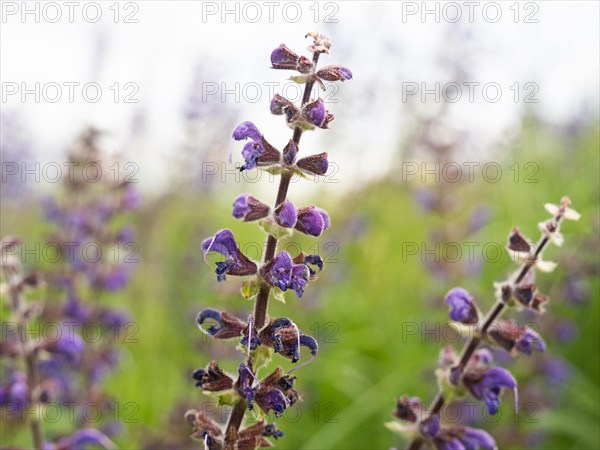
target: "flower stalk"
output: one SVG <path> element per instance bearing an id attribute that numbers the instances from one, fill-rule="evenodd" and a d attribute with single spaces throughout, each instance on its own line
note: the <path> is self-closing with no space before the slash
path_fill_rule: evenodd
<path id="1" fill-rule="evenodd" d="M 411 436 L 407 449 L 418 450 L 425 444 L 441 449 L 460 448 L 497 448 L 491 436 L 481 430 L 440 425 L 440 414 L 446 404 L 468 391 L 486 404 L 489 413 L 496 414 L 499 404 L 499 396 L 503 388 L 515 389 L 515 402 L 517 408 L 516 382 L 505 368 L 491 367 L 492 360 L 491 353 L 479 347 L 486 341 L 504 348 L 514 354 L 518 352 L 529 354 L 534 350 L 542 351 L 546 348 L 540 336 L 532 330 L 500 319 L 509 306 L 527 308 L 538 313 L 544 312 L 543 304 L 549 299 L 538 292 L 534 283 L 535 269 L 546 271 L 553 269 L 554 264 L 541 261 L 542 254 L 549 243 L 562 244 L 562 236 L 559 232 L 561 222 L 565 219 L 578 220 L 579 214 L 569 208 L 570 200 L 564 196 L 558 206 L 547 204 L 546 209 L 553 214 L 552 219 L 539 224 L 542 235 L 535 246 L 531 245 L 516 228 L 511 232 L 507 248 L 521 264 L 506 281 L 496 284 L 496 301 L 486 315 L 475 320 L 475 326 L 458 357 L 450 347 L 445 348 L 440 358 L 441 367 L 438 371 L 439 390 L 427 410 L 418 399 L 401 398 L 393 415 L 410 425 L 387 424 L 389 428 Z M 455 288 L 447 294 L 446 299 L 452 320 L 467 325 L 473 323 L 473 315 L 480 316 L 479 311 L 474 301 L 463 288 Z"/>

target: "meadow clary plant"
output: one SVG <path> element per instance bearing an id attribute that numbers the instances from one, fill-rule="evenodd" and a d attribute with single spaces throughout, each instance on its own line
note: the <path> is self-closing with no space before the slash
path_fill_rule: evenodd
<path id="1" fill-rule="evenodd" d="M 242 152 L 245 161 L 240 170 L 250 170 L 260 167 L 280 176 L 276 200 L 272 207 L 250 194 L 239 195 L 234 201 L 232 215 L 246 222 L 256 221 L 268 236 L 262 262 L 253 261 L 243 254 L 230 230 L 222 229 L 201 243 L 204 254 L 216 253 L 222 256 L 216 264 L 217 281 L 224 281 L 227 275 L 246 277 L 241 289 L 242 297 L 254 300 L 254 312 L 246 319 L 238 318 L 224 311 L 205 309 L 198 314 L 197 323 L 203 332 L 217 339 L 238 339 L 245 356 L 235 376 L 224 373 L 215 360 L 193 373 L 193 379 L 204 392 L 216 393 L 221 403 L 232 405 L 231 415 L 224 428 L 203 412 L 188 411 L 186 418 L 193 427 L 193 438 L 203 441 L 207 449 L 252 449 L 271 445 L 267 438 L 279 439 L 283 434 L 273 423 L 267 424 L 265 420 L 271 411 L 277 418 L 299 398 L 294 388 L 296 377 L 287 373 L 279 366 L 266 377 L 258 377 L 259 370 L 269 362 L 274 352 L 296 364 L 301 358 L 301 348 L 306 347 L 314 359 L 319 347 L 314 338 L 303 333 L 295 322 L 288 317 L 272 318 L 268 316 L 269 296 L 281 299 L 289 289 L 300 299 L 307 286 L 324 267 L 320 256 L 301 252 L 293 258 L 287 251 L 277 251 L 278 241 L 296 231 L 317 238 L 330 226 L 329 215 L 322 209 L 313 205 L 298 207 L 288 199 L 288 189 L 293 176 L 324 176 L 328 168 L 327 152 L 299 158 L 301 137 L 304 131 L 318 128 L 327 129 L 334 117 L 325 107 L 322 98 L 310 99 L 315 83 L 324 88 L 324 81 L 344 81 L 353 78 L 350 70 L 342 66 L 332 65 L 316 69 L 321 55 L 328 54 L 331 44 L 326 36 L 316 33 L 308 33 L 313 41 L 309 48 L 313 58 L 298 55 L 282 44 L 271 53 L 272 68 L 299 71 L 291 80 L 305 85 L 301 106 L 296 104 L 276 93 L 269 107 L 274 115 L 283 115 L 294 134 L 281 151 L 270 144 L 253 122 L 243 122 L 233 130 L 233 140 L 245 142 Z M 254 424 L 240 429 L 250 409 L 259 418 Z"/>
<path id="2" fill-rule="evenodd" d="M 135 259 L 134 229 L 126 223 L 126 215 L 139 204 L 139 197 L 132 184 L 110 176 L 92 180 L 86 179 L 81 168 L 101 164 L 102 156 L 98 143 L 99 132 L 90 128 L 82 134 L 68 154 L 69 164 L 74 169 L 66 179 L 60 199 L 46 198 L 43 203 L 47 221 L 55 225 L 45 248 L 54 248 L 56 255 L 42 254 L 49 264 L 41 270 L 26 273 L 20 259 L 28 254 L 27 245 L 14 238 L 8 237 L 2 240 L 2 295 L 7 297 L 7 321 L 2 321 L 3 339 L 0 348 L 0 406 L 14 428 L 28 423 L 32 431 L 32 448 L 44 450 L 82 448 L 89 446 L 113 448 L 115 444 L 107 437 L 119 432 L 121 418 L 135 414 L 137 406 L 131 402 L 120 404 L 103 390 L 104 380 L 118 364 L 120 355 L 119 342 L 131 342 L 138 326 L 131 321 L 127 309 L 107 306 L 104 301 L 110 294 L 126 287 Z M 44 433 L 44 411 L 58 411 L 69 423 L 58 431 Z M 42 280 L 47 288 L 39 301 L 31 301 L 28 292 L 42 285 Z M 47 423 L 57 422 L 53 417 L 48 417 Z"/>
<path id="3" fill-rule="evenodd" d="M 6 236 L 0 243 L 1 268 L 3 281 L 1 287 L 2 296 L 6 295 L 8 311 L 3 317 L 2 326 L 3 334 L 0 350 L 2 377 L 0 381 L 0 406 L 4 424 L 15 430 L 20 426 L 29 425 L 31 432 L 31 444 L 28 448 L 48 450 L 76 449 L 92 446 L 108 449 L 116 448 L 113 442 L 100 430 L 81 424 L 70 434 L 64 435 L 54 441 L 47 440 L 44 434 L 44 419 L 51 406 L 62 415 L 62 408 L 66 405 L 79 406 L 78 400 L 66 397 L 74 387 L 74 380 L 71 375 L 82 367 L 86 345 L 70 320 L 64 316 L 59 322 L 43 321 L 44 302 L 30 299 L 33 293 L 44 285 L 44 277 L 40 271 L 25 272 L 18 257 L 18 248 L 21 244 L 19 239 Z M 57 422 L 54 415 L 52 422 Z"/>
<path id="4" fill-rule="evenodd" d="M 386 424 L 390 429 L 410 438 L 407 449 L 418 450 L 424 445 L 440 450 L 483 449 L 497 449 L 496 442 L 490 434 L 483 430 L 455 424 L 448 424 L 443 422 L 445 405 L 470 393 L 475 399 L 482 401 L 488 414 L 495 415 L 499 411 L 501 394 L 506 390 L 514 391 L 515 410 L 518 411 L 517 381 L 508 370 L 494 365 L 494 359 L 489 349 L 479 347 L 485 342 L 508 351 L 513 357 L 520 353 L 527 355 L 545 350 L 545 344 L 541 336 L 531 328 L 509 320 L 499 319 L 509 306 L 542 314 L 549 298 L 539 292 L 535 283 L 535 271 L 549 272 L 554 269 L 555 263 L 542 260 L 543 251 L 550 242 L 558 246 L 563 244 L 563 237 L 559 230 L 562 219 L 579 220 L 579 214 L 570 208 L 570 199 L 563 197 L 559 205 L 546 204 L 545 208 L 554 217 L 539 224 L 541 238 L 534 246 L 515 227 L 509 236 L 507 249 L 520 265 L 505 281 L 495 284 L 495 303 L 486 315 L 482 314 L 474 298 L 463 288 L 450 289 L 445 298 L 451 320 L 470 338 L 459 355 L 450 345 L 442 349 L 438 362 L 439 367 L 436 372 L 439 390 L 431 405 L 427 408 L 418 397 L 404 396 L 398 399 L 393 415 L 400 420 Z"/>

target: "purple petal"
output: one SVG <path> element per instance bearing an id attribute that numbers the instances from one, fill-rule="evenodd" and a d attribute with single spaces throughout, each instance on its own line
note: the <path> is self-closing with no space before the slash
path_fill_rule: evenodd
<path id="1" fill-rule="evenodd" d="M 298 209 L 298 220 L 295 227 L 300 232 L 316 237 L 320 236 L 325 228 L 325 217 L 321 214 L 317 208 L 313 206 L 309 206 L 309 207 Z"/>
<path id="2" fill-rule="evenodd" d="M 320 98 L 306 105 L 303 112 L 305 118 L 311 123 L 318 127 L 320 127 L 325 122 L 326 112 L 323 100 Z"/>
<path id="3" fill-rule="evenodd" d="M 234 202 L 233 206 L 233 210 L 232 214 L 234 218 L 240 219 L 244 218 L 248 214 L 250 210 L 248 203 L 249 194 L 243 194 L 238 196 Z"/>
<path id="4" fill-rule="evenodd" d="M 251 121 L 246 121 L 237 126 L 233 132 L 232 137 L 236 140 L 241 140 L 249 138 L 255 141 L 260 142 L 262 138 L 261 134 L 255 125 Z"/>
<path id="5" fill-rule="evenodd" d="M 294 205 L 290 202 L 286 200 L 275 210 L 275 221 L 281 226 L 287 228 L 292 228 L 296 225 L 297 219 L 297 211 Z"/>
<path id="6" fill-rule="evenodd" d="M 282 251 L 276 255 L 269 270 L 269 280 L 272 285 L 277 287 L 283 291 L 287 290 L 290 284 L 291 271 L 293 263 L 289 254 L 285 251 Z"/>
<path id="7" fill-rule="evenodd" d="M 291 285 L 297 297 L 300 298 L 302 297 L 305 287 L 309 280 L 310 273 L 308 267 L 304 264 L 299 264 L 293 266 L 291 273 Z"/>
<path id="8" fill-rule="evenodd" d="M 467 427 L 465 433 L 459 438 L 464 445 L 467 450 L 475 450 L 479 449 L 484 450 L 493 450 L 497 448 L 495 441 L 490 434 L 482 430 Z"/>
<path id="9" fill-rule="evenodd" d="M 466 290 L 461 288 L 454 288 L 448 292 L 445 299 L 445 303 L 451 307 L 449 311 L 451 319 L 463 323 L 473 323 L 477 322 L 477 312 L 472 298 Z"/>
<path id="10" fill-rule="evenodd" d="M 202 251 L 206 254 L 211 251 L 219 253 L 226 257 L 232 256 L 236 256 L 238 253 L 237 245 L 232 232 L 228 229 L 219 230 L 216 235 L 203 241 L 202 246 Z"/>

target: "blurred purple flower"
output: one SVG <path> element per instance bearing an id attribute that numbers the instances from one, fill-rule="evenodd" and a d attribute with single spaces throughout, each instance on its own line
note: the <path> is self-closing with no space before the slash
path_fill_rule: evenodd
<path id="1" fill-rule="evenodd" d="M 452 320 L 466 324 L 474 324 L 478 322 L 478 311 L 473 299 L 469 293 L 464 288 L 454 288 L 447 293 L 445 299 L 445 303 L 450 306 L 449 310 L 450 316 Z"/>

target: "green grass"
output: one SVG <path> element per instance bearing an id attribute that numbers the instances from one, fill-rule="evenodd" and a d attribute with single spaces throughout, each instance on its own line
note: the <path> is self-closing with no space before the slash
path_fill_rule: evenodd
<path id="1" fill-rule="evenodd" d="M 348 193 L 326 192 L 317 196 L 332 213 L 332 228 L 319 240 L 304 238 L 304 244 L 334 242 L 340 247 L 318 281 L 309 285 L 302 301 L 288 294 L 286 304 L 271 302 L 271 317 L 290 316 L 306 333 L 318 333 L 321 346 L 317 360 L 295 373 L 302 401 L 277 422 L 286 435 L 276 443 L 278 448 L 386 448 L 404 445 L 402 440 L 384 428 L 397 396 L 407 392 L 429 401 L 435 393 L 434 364 L 443 342 L 424 342 L 424 336 L 405 334 L 408 324 L 445 323 L 447 316 L 442 294 L 457 283 L 474 293 L 484 309 L 493 303 L 492 283 L 505 277 L 514 266 L 507 255 L 484 265 L 478 276 L 457 275 L 450 281 L 433 277 L 417 258 L 403 255 L 403 243 L 428 241 L 430 231 L 439 225 L 441 218 L 423 213 L 416 205 L 408 186 L 392 173 L 384 180 Z M 117 372 L 109 378 L 106 388 L 122 403 L 135 402 L 140 408 L 117 441 L 121 448 L 137 448 L 169 432 L 184 433 L 166 440 L 189 443 L 190 447 L 201 448 L 185 438 L 186 428 L 168 425 L 168 417 L 177 404 L 202 405 L 208 401 L 192 384 L 190 372 L 214 358 L 232 373 L 240 361 L 232 345 L 204 340 L 193 319 L 202 307 L 222 308 L 246 317 L 253 305 L 239 296 L 239 280 L 232 277 L 225 283 L 215 284 L 212 265 L 204 265 L 199 249 L 200 241 L 222 227 L 230 227 L 240 242 L 263 241 L 261 233 L 256 226 L 235 222 L 228 207 L 236 192 L 232 190 L 216 198 L 189 194 L 171 195 L 145 207 L 135 218 L 139 229 L 140 263 L 130 288 L 110 301 L 128 306 L 139 327 L 136 343 L 122 344 L 126 354 Z M 547 217 L 542 205 L 568 194 L 583 220 L 564 224 L 565 245 L 563 249 L 550 248 L 545 259 L 561 261 L 556 274 L 538 274 L 537 285 L 552 297 L 547 315 L 564 315 L 579 325 L 578 337 L 569 344 L 558 344 L 549 338 L 550 351 L 566 358 L 574 368 L 574 379 L 567 387 L 561 406 L 541 414 L 537 423 L 518 423 L 520 434 L 543 430 L 547 437 L 542 448 L 598 448 L 599 369 L 597 352 L 599 335 L 598 263 L 599 197 L 598 129 L 589 130 L 569 149 L 561 136 L 537 123 L 529 123 L 503 162 L 503 178 L 495 184 L 477 180 L 452 189 L 461 207 L 456 212 L 456 224 L 462 224 L 473 205 L 488 204 L 494 219 L 470 240 L 503 243 L 511 228 L 517 225 L 528 237 L 537 238 L 537 223 Z M 565 265 L 574 258 L 586 259 L 593 269 L 587 275 L 591 296 L 583 305 L 571 306 L 561 301 L 560 281 L 566 273 Z M 509 167 L 516 161 L 522 166 L 532 160 L 539 165 L 535 183 L 515 182 Z M 35 239 L 42 231 L 32 216 L 19 227 L 7 231 Z M 365 232 L 354 236 L 349 229 L 358 215 L 366 220 Z M 500 437 L 502 428 L 511 420 L 507 415 L 498 423 L 485 426 Z M 514 366 L 517 373 L 526 373 L 528 361 L 520 361 Z M 498 442 L 501 448 L 523 448 L 525 440 L 521 444 Z M 291 363 L 275 358 L 286 369 Z"/>

